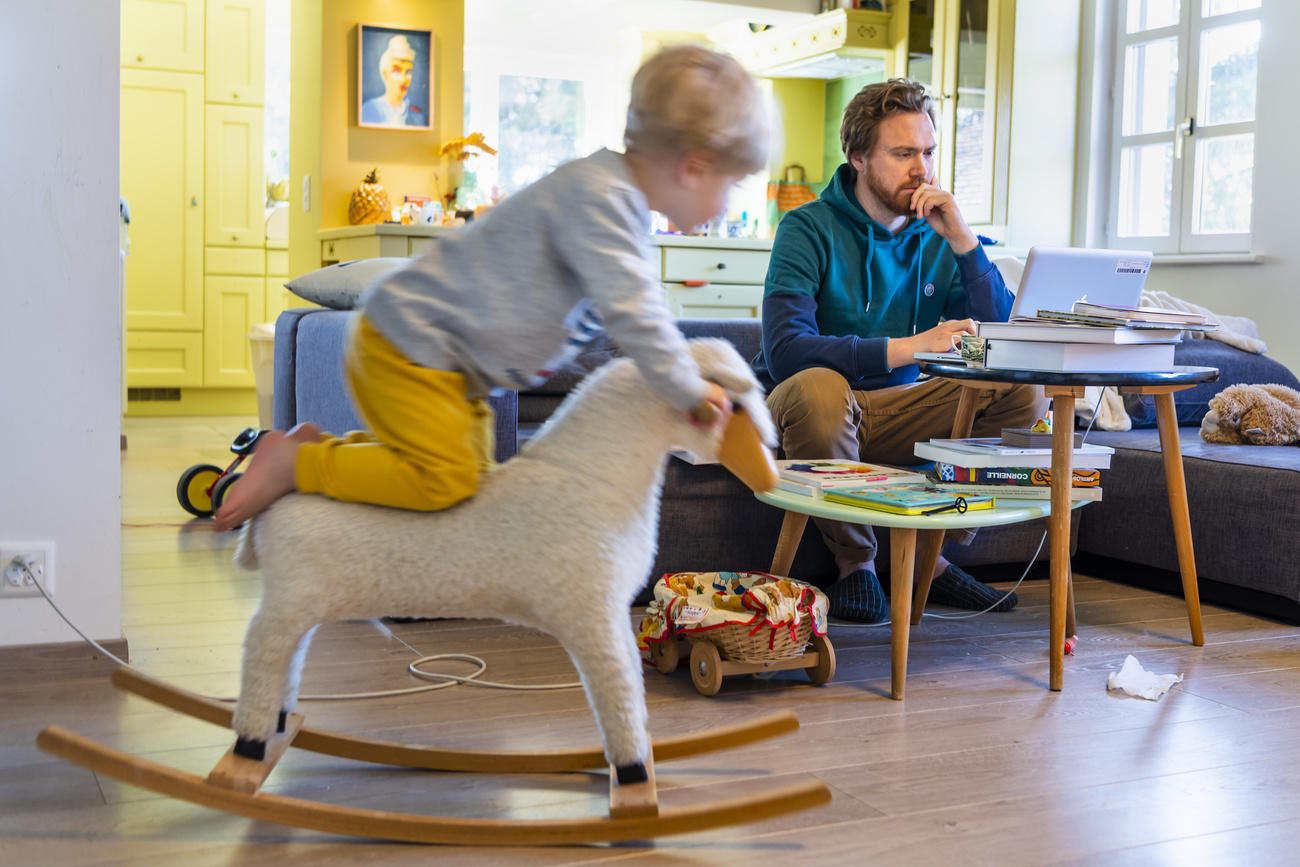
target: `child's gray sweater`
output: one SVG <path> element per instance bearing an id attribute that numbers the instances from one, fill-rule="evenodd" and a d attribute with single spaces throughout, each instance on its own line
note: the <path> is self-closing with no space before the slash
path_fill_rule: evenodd
<path id="1" fill-rule="evenodd" d="M 602 327 L 638 366 L 650 384 L 680 410 L 697 405 L 708 389 L 668 308 L 649 247 L 647 199 L 632 180 L 621 154 L 605 149 L 566 165 L 502 202 L 458 232 L 438 238 L 426 254 L 367 289 L 361 305 L 369 321 L 405 355 L 420 366 L 466 374 L 471 394 L 482 394 L 495 385 L 518 390 L 535 386 L 566 365 Z"/>

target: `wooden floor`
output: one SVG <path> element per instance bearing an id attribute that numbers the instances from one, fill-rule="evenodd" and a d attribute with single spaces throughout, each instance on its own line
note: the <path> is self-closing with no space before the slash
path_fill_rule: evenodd
<path id="1" fill-rule="evenodd" d="M 832 684 L 818 689 L 794 671 L 768 680 L 732 677 L 712 699 L 696 694 L 685 671 L 645 674 L 653 734 L 681 733 L 791 707 L 803 723 L 796 735 L 699 759 L 660 763 L 656 771 L 665 805 L 687 805 L 814 775 L 835 793 L 830 806 L 768 823 L 632 845 L 534 849 L 423 847 L 335 837 L 255 822 L 156 796 L 51 759 L 34 748 L 35 733 L 51 722 L 190 772 L 205 773 L 230 743 L 229 733 L 115 691 L 103 677 L 0 687 L 0 865 L 25 865 L 592 864 L 1102 864 L 1109 865 L 1286 863 L 1300 838 L 1300 629 L 1213 607 L 1205 609 L 1206 647 L 1190 647 L 1183 601 L 1083 575 L 1075 581 L 1082 642 L 1067 662 L 1064 692 L 1047 692 L 1047 583 L 1026 582 L 1017 611 L 962 621 L 927 620 L 913 632 L 907 699 L 890 701 L 888 629 L 831 630 L 840 668 Z M 242 630 L 258 599 L 258 579 L 229 565 L 234 534 L 216 534 L 203 522 L 186 523 L 173 495 L 177 474 L 194 462 L 224 463 L 241 419 L 127 420 L 129 450 L 123 454 L 123 623 L 135 666 L 181 686 L 219 696 L 235 693 Z M 604 774 L 493 777 L 386 770 L 291 750 L 266 787 L 276 793 L 364 807 L 464 816 L 563 817 L 601 814 L 607 802 Z M 516 749 L 592 745 L 599 739 L 581 691 L 517 692 L 457 687 L 414 697 L 304 705 L 309 725 L 416 743 Z M 573 680 L 575 673 L 562 650 L 543 634 L 490 622 L 346 622 L 321 628 L 306 666 L 304 693 L 335 693 L 412 686 L 405 664 L 420 654 L 467 651 L 488 661 L 488 679 L 533 683 Z M 1106 677 L 1131 652 L 1153 672 L 1182 672 L 1186 679 L 1158 703 L 1106 693 Z"/>

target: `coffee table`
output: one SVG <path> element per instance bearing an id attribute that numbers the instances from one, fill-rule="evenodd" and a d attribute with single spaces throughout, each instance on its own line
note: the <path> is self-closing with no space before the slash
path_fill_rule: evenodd
<path id="1" fill-rule="evenodd" d="M 1172 394 L 1219 377 L 1219 370 L 1209 367 L 1179 366 L 1164 372 L 1075 373 L 977 368 L 945 363 L 920 363 L 922 374 L 958 381 L 967 387 L 960 398 L 951 436 L 968 437 L 975 417 L 975 390 L 1008 383 L 1041 385 L 1052 401 L 1053 417 L 1068 423 L 1053 425 L 1049 535 L 1050 581 L 1050 690 L 1062 689 L 1065 636 L 1076 632 L 1070 569 L 1068 503 L 1072 466 L 1072 443 L 1075 402 L 1088 386 L 1116 386 L 1121 393 L 1149 394 L 1154 396 L 1163 466 L 1192 641 L 1196 647 L 1204 644 L 1197 579 L 1177 421 Z"/>
<path id="2" fill-rule="evenodd" d="M 891 698 L 903 699 L 911 624 L 918 621 L 928 595 L 930 581 L 946 531 L 1017 523 L 1049 516 L 1052 510 L 1049 500 L 1005 500 L 990 509 L 968 511 L 964 513 L 948 512 L 932 515 L 904 515 L 837 503 L 778 489 L 755 494 L 761 502 L 786 510 L 770 572 L 787 576 L 809 515 L 890 528 Z M 914 614 L 913 591 L 918 531 L 928 537 L 920 569 L 922 580 L 915 587 L 916 606 Z M 1067 535 L 1069 509 L 1065 509 Z M 1074 507 L 1082 505 L 1087 501 L 1075 501 Z"/>

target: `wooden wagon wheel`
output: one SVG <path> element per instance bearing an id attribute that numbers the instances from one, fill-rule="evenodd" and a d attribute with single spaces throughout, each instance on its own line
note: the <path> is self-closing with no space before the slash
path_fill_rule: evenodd
<path id="1" fill-rule="evenodd" d="M 698 692 L 706 696 L 712 696 L 719 691 L 722 680 L 722 670 L 721 657 L 717 647 L 709 641 L 700 640 L 693 643 L 690 659 L 690 667 L 692 680 Z"/>

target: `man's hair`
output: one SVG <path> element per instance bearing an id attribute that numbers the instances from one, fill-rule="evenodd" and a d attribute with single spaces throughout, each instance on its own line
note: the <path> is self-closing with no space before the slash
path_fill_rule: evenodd
<path id="1" fill-rule="evenodd" d="M 883 119 L 901 113 L 927 113 L 937 130 L 938 124 L 936 104 L 919 81 L 903 78 L 895 78 L 865 86 L 853 98 L 844 110 L 840 131 L 841 148 L 847 160 L 855 153 L 869 152 L 875 146 L 878 136 L 878 126 Z"/>
<path id="2" fill-rule="evenodd" d="M 679 45 L 661 50 L 641 66 L 633 79 L 624 136 L 624 147 L 630 152 L 675 158 L 699 150 L 711 156 L 722 171 L 749 175 L 766 167 L 771 143 L 771 123 L 765 103 L 754 79 L 732 57 L 694 45 Z"/>

